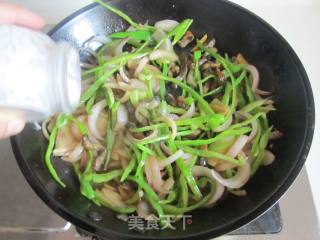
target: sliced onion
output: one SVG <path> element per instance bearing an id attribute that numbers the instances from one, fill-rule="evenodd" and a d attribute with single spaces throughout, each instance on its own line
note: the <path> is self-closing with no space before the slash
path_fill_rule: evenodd
<path id="1" fill-rule="evenodd" d="M 62 157 L 63 160 L 70 162 L 75 162 L 79 160 L 80 160 L 82 152 L 83 152 L 84 148 L 82 144 L 80 143 L 66 156 Z"/>
<path id="2" fill-rule="evenodd" d="M 122 208 L 127 207 L 125 203 L 122 200 L 120 194 L 116 192 L 111 188 L 105 186 L 105 187 L 100 190 L 100 191 L 98 190 L 96 191 L 99 196 L 105 201 L 110 204 L 113 208 Z"/>
<path id="3" fill-rule="evenodd" d="M 147 219 L 148 217 L 152 212 L 152 210 L 150 206 L 146 201 L 143 200 L 138 202 L 140 203 L 137 206 L 137 215 L 142 218 Z"/>
<path id="4" fill-rule="evenodd" d="M 80 131 L 77 125 L 73 122 L 72 121 L 70 128 L 71 133 L 73 136 L 77 141 L 81 141 L 83 137 L 83 136 Z M 76 118 L 81 122 L 86 124 L 87 122 L 87 116 L 85 115 L 80 115 L 80 116 Z"/>
<path id="5" fill-rule="evenodd" d="M 158 29 L 152 34 L 154 35 L 152 35 L 154 39 L 158 42 L 163 41 L 164 38 L 166 40 L 161 44 L 160 49 L 166 50 L 169 51 L 173 51 L 173 46 L 171 41 L 170 38 L 167 38 L 166 34 L 162 29 Z"/>
<path id="6" fill-rule="evenodd" d="M 149 60 L 150 59 L 146 56 L 142 58 L 139 62 L 136 68 L 134 73 L 134 77 L 138 77 L 139 75 L 143 70 L 146 64 L 147 64 Z"/>
<path id="7" fill-rule="evenodd" d="M 192 118 L 195 114 L 196 113 L 195 110 L 195 105 L 193 101 L 192 103 L 187 111 L 188 112 L 186 112 L 182 115 L 181 115 L 179 119 L 185 119 Z"/>
<path id="8" fill-rule="evenodd" d="M 97 120 L 102 111 L 106 106 L 106 102 L 105 100 L 101 100 L 101 101 L 97 103 L 93 106 L 91 114 L 89 114 L 88 119 L 88 126 L 90 131 L 94 137 L 100 140 L 104 139 L 103 138 L 99 131 L 98 132 L 97 125 Z"/>
<path id="9" fill-rule="evenodd" d="M 152 169 L 150 165 L 150 162 L 148 160 L 148 159 L 145 161 L 144 170 L 148 184 L 152 187 L 153 185 L 153 178 Z"/>
<path id="10" fill-rule="evenodd" d="M 174 185 L 174 179 L 172 178 L 168 178 L 163 184 L 161 187 L 160 192 L 158 192 L 162 195 L 164 195 L 168 194 L 173 187 Z"/>
<path id="11" fill-rule="evenodd" d="M 90 39 L 85 42 L 84 47 L 91 49 L 94 51 L 97 51 L 98 48 L 107 43 L 111 41 L 111 39 L 105 36 L 99 35 L 95 35 L 97 36 L 94 36 Z"/>
<path id="12" fill-rule="evenodd" d="M 152 157 L 148 158 L 148 159 L 150 162 L 150 166 L 152 170 L 152 176 L 153 188 L 155 191 L 159 192 L 161 191 L 161 187 L 163 183 L 162 176 L 161 177 L 160 167 L 156 158 Z"/>
<path id="13" fill-rule="evenodd" d="M 182 80 L 186 79 L 186 78 L 188 71 L 188 57 L 186 53 L 184 53 L 180 52 L 178 56 L 179 56 L 180 62 L 180 70 L 179 75 L 175 78 L 178 80 Z"/>
<path id="14" fill-rule="evenodd" d="M 275 155 L 270 151 L 269 150 L 265 150 L 264 156 L 262 162 L 263 165 L 266 166 L 267 166 L 273 163 L 275 159 Z"/>
<path id="15" fill-rule="evenodd" d="M 174 120 L 175 118 L 179 118 L 178 117 L 172 114 L 168 114 L 167 116 L 161 118 L 160 120 L 164 121 L 164 122 L 168 123 L 172 131 L 171 138 L 174 139 L 177 135 L 177 126 L 175 121 Z"/>
<path id="16" fill-rule="evenodd" d="M 194 166 L 192 169 L 192 173 L 194 177 L 198 177 L 205 176 L 209 178 L 215 182 L 216 184 L 216 190 L 214 194 L 210 199 L 205 206 L 208 207 L 212 207 L 213 204 L 219 200 L 222 196 L 224 192 L 224 186 L 214 178 L 212 171 L 215 171 L 203 166 Z"/>
<path id="17" fill-rule="evenodd" d="M 159 59 L 166 59 L 171 61 L 174 62 L 179 60 L 178 56 L 174 53 L 175 52 L 159 49 L 152 51 L 149 56 L 150 60 L 153 61 Z"/>
<path id="18" fill-rule="evenodd" d="M 164 19 L 166 20 L 161 20 L 157 22 L 156 22 L 154 26 L 159 29 L 161 29 L 167 32 L 169 32 L 175 28 L 175 27 L 180 23 L 174 20 L 168 19 Z"/>
<path id="19" fill-rule="evenodd" d="M 124 95 L 120 98 L 117 100 L 121 103 L 124 103 L 128 101 L 130 98 L 130 92 L 128 91 L 126 91 Z"/>
<path id="20" fill-rule="evenodd" d="M 130 85 L 132 89 L 144 90 L 144 91 L 148 89 L 147 85 L 143 82 L 137 79 L 131 79 L 131 85 Z"/>
<path id="21" fill-rule="evenodd" d="M 185 154 L 184 153 L 180 148 L 179 150 L 167 158 L 159 161 L 159 163 L 160 167 L 164 167 L 174 162 Z"/>
<path id="22" fill-rule="evenodd" d="M 138 139 L 132 136 L 132 134 L 128 132 L 127 135 L 128 139 L 132 142 L 134 143 L 138 143 L 142 141 L 150 140 L 156 138 L 158 135 L 158 129 L 155 129 L 151 134 L 144 138 L 140 139 Z"/>
<path id="23" fill-rule="evenodd" d="M 220 162 L 216 167 L 215 165 L 215 169 L 220 172 L 225 171 L 229 169 L 235 168 L 236 166 L 237 165 L 227 162 Z"/>
<path id="24" fill-rule="evenodd" d="M 268 91 L 265 91 L 257 88 L 256 91 L 256 93 L 262 96 L 268 96 L 272 95 L 272 92 Z"/>
<path id="25" fill-rule="evenodd" d="M 250 142 L 256 135 L 258 127 L 258 124 L 256 120 L 255 120 L 251 122 L 252 129 L 248 138 L 248 142 Z M 253 117 L 252 116 L 252 115 L 246 112 L 242 112 L 238 111 L 239 114 L 247 118 Z"/>
<path id="26" fill-rule="evenodd" d="M 91 85 L 93 81 L 93 78 L 87 78 L 89 79 L 82 80 L 81 85 L 81 93 L 84 93 Z"/>
<path id="27" fill-rule="evenodd" d="M 123 48 L 127 42 L 128 42 L 129 38 L 126 38 L 122 40 L 121 41 L 116 47 L 114 51 L 114 56 L 117 56 L 123 53 Z"/>
<path id="28" fill-rule="evenodd" d="M 229 190 L 229 192 L 237 196 L 242 197 L 246 196 L 247 194 L 246 190 L 242 189 L 238 189 L 240 190 Z"/>
<path id="29" fill-rule="evenodd" d="M 205 176 L 207 176 L 214 180 L 218 181 L 220 183 L 224 186 L 226 187 L 235 189 L 240 188 L 246 184 L 250 177 L 250 165 L 247 161 L 244 166 L 238 168 L 236 175 L 231 178 L 226 179 L 222 177 L 219 173 L 212 169 L 210 169 L 206 167 L 198 166 L 194 166 L 192 170 L 192 174 L 200 176 L 206 174 Z"/>
<path id="30" fill-rule="evenodd" d="M 125 72 L 124 68 L 122 65 L 119 69 L 119 73 L 123 81 L 127 82 L 128 84 L 130 81 L 130 79 Z"/>
<path id="31" fill-rule="evenodd" d="M 129 216 L 125 214 L 118 214 L 116 215 L 117 219 L 118 219 L 124 222 L 128 222 L 129 218 Z"/>
<path id="32" fill-rule="evenodd" d="M 162 149 L 167 155 L 171 155 L 172 154 L 170 150 L 165 144 L 162 140 L 160 143 L 161 150 Z"/>
<path id="33" fill-rule="evenodd" d="M 59 129 L 56 140 L 55 149 L 53 152 L 53 155 L 56 156 L 64 156 L 74 149 L 75 147 L 78 143 L 75 139 L 71 133 L 69 126 L 65 126 L 65 127 Z"/>
<path id="34" fill-rule="evenodd" d="M 147 88 L 146 84 L 136 79 L 131 79 L 130 81 L 130 85 L 121 81 L 122 82 L 111 82 L 109 81 L 104 84 L 105 87 L 108 87 L 114 89 L 119 89 L 123 91 L 139 90 L 146 91 L 147 89 Z"/>
<path id="35" fill-rule="evenodd" d="M 140 113 L 141 110 L 145 108 L 148 109 L 153 109 L 157 107 L 160 103 L 160 101 L 156 99 L 153 99 L 153 100 L 149 102 L 145 102 L 145 101 L 138 104 L 137 108 L 136 106 L 135 115 L 136 118 L 140 123 L 144 123 L 146 121 L 144 117 Z"/>
<path id="36" fill-rule="evenodd" d="M 161 176 L 160 167 L 158 163 L 157 159 L 152 156 L 151 156 L 146 160 L 145 164 L 145 168 L 144 168 L 148 183 L 149 183 L 154 190 L 158 192 L 161 190 L 161 186 L 163 183 L 162 177 Z"/>
<path id="37" fill-rule="evenodd" d="M 271 132 L 269 139 L 275 140 L 281 138 L 283 135 L 283 133 L 278 130 L 275 130 Z"/>
<path id="38" fill-rule="evenodd" d="M 242 135 L 238 137 L 234 143 L 229 149 L 226 155 L 231 156 L 229 157 L 235 158 L 241 151 L 245 145 L 248 141 L 248 136 L 244 135 Z"/>
<path id="39" fill-rule="evenodd" d="M 251 75 L 250 75 L 252 82 L 252 89 L 254 93 L 258 87 L 260 79 L 258 70 L 257 69 L 254 65 L 249 65 L 251 64 L 247 65 L 246 69 L 248 70 Z"/>
<path id="40" fill-rule="evenodd" d="M 42 122 L 42 126 L 41 129 L 42 127 L 42 132 L 46 139 L 49 139 L 50 135 L 47 128 L 47 125 L 50 119 L 47 119 Z"/>
<path id="41" fill-rule="evenodd" d="M 189 71 L 187 75 L 187 82 L 188 84 L 193 86 L 195 87 L 197 85 L 194 79 L 194 69 L 192 66 L 189 70 Z"/>
<path id="42" fill-rule="evenodd" d="M 121 128 L 123 128 L 128 122 L 128 113 L 126 107 L 122 104 L 120 104 L 117 112 L 117 125 Z"/>
<path id="43" fill-rule="evenodd" d="M 90 69 L 96 67 L 96 66 L 97 65 L 88 63 L 82 62 L 81 61 L 80 66 L 82 69 Z"/>
<path id="44" fill-rule="evenodd" d="M 223 185 L 218 182 L 216 182 L 216 189 L 214 194 L 208 201 L 205 206 L 206 207 L 210 208 L 211 207 L 222 197 L 224 192 L 225 188 Z"/>
<path id="45" fill-rule="evenodd" d="M 231 115 L 223 124 L 213 130 L 216 132 L 221 132 L 227 129 L 232 123 L 233 118 Z"/>
<path id="46" fill-rule="evenodd" d="M 155 73 L 161 73 L 161 70 L 157 67 L 153 65 L 149 64 L 146 64 L 145 67 L 149 70 Z"/>

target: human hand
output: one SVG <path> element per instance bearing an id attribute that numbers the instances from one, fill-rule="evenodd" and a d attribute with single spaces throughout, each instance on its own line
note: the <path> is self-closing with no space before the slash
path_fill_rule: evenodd
<path id="1" fill-rule="evenodd" d="M 44 26 L 44 22 L 43 18 L 22 7 L 18 5 L 6 3 L 0 3 L 0 24 L 15 24 L 37 30 L 40 30 Z M 5 112 L 0 111 L 0 139 L 8 137 L 16 134 L 23 130 L 25 123 L 23 119 Z"/>
<path id="2" fill-rule="evenodd" d="M 33 29 L 38 30 L 39 30 L 43 27 L 45 23 L 43 18 L 42 17 L 37 15 L 29 10 L 24 8 L 21 6 L 13 4 L 5 3 L 1 3 L 0 1 L 0 24 L 15 24 Z"/>

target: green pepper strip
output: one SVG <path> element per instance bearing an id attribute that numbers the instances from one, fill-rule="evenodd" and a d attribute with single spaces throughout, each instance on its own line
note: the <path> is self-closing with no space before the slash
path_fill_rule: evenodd
<path id="1" fill-rule="evenodd" d="M 238 166 L 243 166 L 244 164 L 244 162 L 242 162 L 226 155 L 216 152 L 208 150 L 201 150 L 194 148 L 193 148 L 186 146 L 180 146 L 177 144 L 182 150 L 188 153 L 208 158 L 218 158 L 224 161 L 229 162 Z"/>
<path id="2" fill-rule="evenodd" d="M 133 156 L 132 155 L 130 163 L 128 165 L 124 171 L 122 176 L 120 180 L 120 182 L 126 181 L 125 180 L 132 171 L 134 168 L 136 164 L 136 158 L 137 157 Z"/>
<path id="3" fill-rule="evenodd" d="M 163 216 L 164 214 L 163 210 L 160 204 L 159 205 L 160 200 L 158 196 L 153 190 L 145 181 L 142 174 L 138 176 L 140 177 L 128 176 L 127 179 L 135 182 L 143 189 L 146 194 L 145 196 L 149 201 L 154 209 L 158 212 L 159 217 Z"/>
<path id="4" fill-rule="evenodd" d="M 110 107 L 109 105 L 109 117 L 107 133 L 105 140 L 107 154 L 104 160 L 104 169 L 107 169 L 107 167 L 111 158 L 113 148 L 114 144 L 114 140 L 116 136 L 116 132 L 114 131 L 113 130 L 116 125 L 117 119 L 117 112 L 120 105 L 120 102 L 116 102 Z"/>
<path id="5" fill-rule="evenodd" d="M 96 199 L 96 195 L 91 183 L 93 177 L 92 172 L 93 158 L 93 154 L 91 150 L 88 150 L 88 162 L 82 176 L 80 176 L 80 190 L 82 194 L 83 195 L 89 199 L 94 200 L 92 199 Z"/>
<path id="6" fill-rule="evenodd" d="M 51 161 L 51 157 L 54 147 L 55 143 L 59 128 L 61 128 L 67 124 L 68 122 L 68 118 L 66 115 L 62 114 L 60 114 L 57 118 L 55 126 L 54 126 L 50 135 L 49 140 L 48 146 L 45 155 L 45 162 L 49 172 L 55 181 L 61 185 L 63 187 L 67 186 L 62 182 L 62 181 L 58 175 Z"/>
<path id="7" fill-rule="evenodd" d="M 182 173 L 186 179 L 187 182 L 190 189 L 195 196 L 196 200 L 200 200 L 202 198 L 202 194 L 196 183 L 195 179 L 192 174 L 191 170 L 186 164 L 182 158 L 180 158 L 176 160 L 176 163 Z M 176 152 L 177 151 L 177 147 L 174 141 L 170 139 L 169 140 L 169 147 L 172 152 Z"/>
<path id="8" fill-rule="evenodd" d="M 198 101 L 199 105 L 206 114 L 210 115 L 214 114 L 214 112 L 208 103 L 203 99 L 201 95 L 198 94 L 195 90 L 184 83 L 174 78 L 162 76 L 163 75 L 155 74 L 152 73 L 150 74 L 156 76 L 154 77 L 162 78 L 167 81 L 173 82 L 175 84 L 184 89 L 197 101 Z"/>
<path id="9" fill-rule="evenodd" d="M 109 35 L 110 38 L 118 38 L 122 39 L 124 38 L 128 38 L 128 37 L 135 40 L 148 41 L 150 39 L 151 35 L 152 34 L 148 31 L 144 30 L 140 30 L 138 31 L 119 32 L 116 32 Z"/>
<path id="10" fill-rule="evenodd" d="M 180 189 L 180 194 L 179 194 L 180 196 L 178 206 L 184 208 L 182 207 L 187 207 L 188 205 L 188 188 L 187 183 L 183 175 L 180 175 L 179 179 Z"/>
<path id="11" fill-rule="evenodd" d="M 195 82 L 199 84 L 198 85 L 199 91 L 201 96 L 203 96 L 203 90 L 201 78 L 201 74 L 199 68 L 199 61 L 201 57 L 201 52 L 202 51 L 198 50 L 194 52 L 194 58 L 195 62 L 194 75 Z"/>
<path id="12" fill-rule="evenodd" d="M 193 22 L 193 20 L 191 19 L 185 19 L 172 30 L 168 35 L 169 37 L 173 37 L 173 40 L 172 44 L 175 45 L 176 43 L 180 41 L 180 40 L 185 34 Z"/>
<path id="13" fill-rule="evenodd" d="M 145 151 L 143 151 L 141 155 L 142 156 L 137 156 L 138 162 L 138 166 L 136 170 L 135 176 L 139 176 L 142 175 L 142 170 L 144 166 L 146 160 L 148 156 L 147 152 Z"/>
<path id="14" fill-rule="evenodd" d="M 93 96 L 96 92 L 105 82 L 106 78 L 112 76 L 115 72 L 119 70 L 119 67 L 117 67 L 106 73 L 95 81 L 83 94 L 80 99 L 80 105 L 84 103 Z"/>
<path id="15" fill-rule="evenodd" d="M 152 32 L 155 28 L 151 26 L 147 26 L 143 25 L 142 26 L 135 22 L 126 14 L 118 9 L 115 8 L 111 6 L 100 0 L 93 0 L 98 3 L 102 6 L 106 8 L 120 17 L 126 21 L 131 25 L 137 29 L 141 29 L 141 30 L 145 29 L 148 30 L 152 30 Z"/>
<path id="16" fill-rule="evenodd" d="M 168 104 L 167 105 L 167 110 L 171 113 L 179 114 L 183 114 L 187 111 L 184 109 L 179 107 L 175 107 Z"/>
<path id="17" fill-rule="evenodd" d="M 220 93 L 221 91 L 222 93 L 223 87 L 224 86 L 220 86 L 211 91 L 203 95 L 204 97 L 212 95 L 213 96 L 214 96 Z"/>
<path id="18" fill-rule="evenodd" d="M 247 73 L 246 70 L 243 70 L 239 77 L 236 79 L 235 85 L 237 86 L 241 84 L 241 83 L 245 78 Z"/>
<path id="19" fill-rule="evenodd" d="M 231 79 L 232 90 L 232 94 L 230 110 L 227 115 L 226 119 L 228 119 L 234 111 L 236 106 L 236 80 L 231 70 L 230 71 L 230 67 L 228 64 L 227 60 L 211 49 L 207 47 L 201 46 L 200 47 L 201 49 L 208 53 L 223 65 L 228 74 Z"/>
<path id="20" fill-rule="evenodd" d="M 173 29 L 163 38 L 158 42 L 154 49 L 158 49 L 164 42 L 165 41 L 169 38 L 174 37 L 172 44 L 175 45 L 184 35 L 192 23 L 194 21 L 190 19 L 186 19 L 180 23 Z"/>
<path id="21" fill-rule="evenodd" d="M 156 155 L 155 152 L 151 149 L 142 145 L 142 144 L 139 143 L 135 145 L 140 149 L 140 150 L 145 152 L 149 154 L 147 155 Z"/>
<path id="22" fill-rule="evenodd" d="M 266 116 L 265 115 L 265 113 L 261 112 L 259 113 L 258 113 L 247 119 L 246 120 L 239 123 L 233 125 L 229 127 L 229 129 L 233 129 L 237 128 L 242 127 L 249 124 L 253 121 L 259 118 L 260 117 Z"/>
<path id="23" fill-rule="evenodd" d="M 163 76 L 164 80 L 172 82 L 177 85 L 183 89 L 185 89 L 199 104 L 199 108 L 200 106 L 203 111 L 203 112 L 209 115 L 211 115 L 215 113 L 206 100 L 204 100 L 202 96 L 198 94 L 195 90 L 184 83 L 174 78 L 168 77 L 164 77 Z M 154 75 L 161 78 L 161 75 L 157 74 Z"/>
<path id="24" fill-rule="evenodd" d="M 249 127 L 243 127 L 243 128 L 231 130 L 227 130 L 223 132 L 212 138 L 208 139 L 187 140 L 175 141 L 176 144 L 180 146 L 186 146 L 191 145 L 193 146 L 208 145 L 217 141 L 225 137 L 231 136 L 235 136 L 242 135 L 246 133 L 251 131 L 251 128 Z"/>
<path id="25" fill-rule="evenodd" d="M 172 202 L 176 199 L 177 195 L 178 194 L 174 191 L 170 191 L 167 198 L 163 200 L 160 200 L 159 203 L 162 204 L 167 204 Z"/>
<path id="26" fill-rule="evenodd" d="M 265 104 L 268 99 L 261 99 L 263 100 L 259 100 L 253 101 L 248 104 L 238 111 L 250 113 L 252 111 L 258 107 L 259 107 Z"/>
<path id="27" fill-rule="evenodd" d="M 125 208 L 114 207 L 109 204 L 110 203 L 105 202 L 103 198 L 100 194 L 101 193 L 97 193 L 96 196 L 97 200 L 103 205 L 108 208 L 116 212 L 124 214 L 134 213 L 136 210 L 136 208 L 132 206 L 124 207 Z"/>
<path id="28" fill-rule="evenodd" d="M 207 76 L 201 80 L 201 82 L 202 84 L 209 80 L 209 79 L 213 78 L 215 81 L 216 77 L 215 75 L 209 75 Z"/>
<path id="29" fill-rule="evenodd" d="M 211 121 L 216 121 L 220 123 L 224 121 L 224 116 L 220 114 L 210 114 L 212 115 L 207 115 L 203 116 L 195 117 L 187 119 L 181 119 L 176 121 L 176 125 L 179 126 L 190 125 L 194 126 L 196 125 L 200 125 L 204 123 L 207 123 Z M 134 128 L 130 129 L 131 132 L 136 133 L 148 131 L 156 129 L 165 127 L 169 127 L 170 126 L 166 123 L 160 123 L 156 124 L 150 125 L 144 127 L 138 128 Z"/>
<path id="30" fill-rule="evenodd" d="M 271 126 L 270 128 L 268 128 L 266 132 L 262 135 L 259 144 L 259 154 L 257 158 L 254 161 L 252 165 L 251 171 L 251 175 L 254 175 L 256 171 L 257 171 L 261 164 L 265 153 L 265 150 L 267 146 L 269 138 L 272 128 Z"/>
<path id="31" fill-rule="evenodd" d="M 252 142 L 251 154 L 255 157 L 257 157 L 259 153 L 259 141 L 261 136 L 262 130 L 262 128 L 259 120 L 257 120 L 257 132 Z"/>
<path id="32" fill-rule="evenodd" d="M 211 185 L 211 189 L 208 195 L 207 195 L 198 202 L 188 207 L 180 208 L 173 205 L 165 204 L 161 204 L 162 207 L 166 214 L 181 215 L 185 213 L 185 212 L 189 212 L 196 209 L 201 207 L 206 204 L 213 195 L 215 191 L 216 187 L 215 188 L 215 183 L 210 181 Z"/>
<path id="33" fill-rule="evenodd" d="M 231 90 L 232 92 L 232 87 L 230 83 L 228 81 L 225 86 L 224 94 L 222 99 L 222 103 L 226 106 L 230 105 L 229 104 L 230 96 Z"/>
<path id="34" fill-rule="evenodd" d="M 250 81 L 246 76 L 245 80 L 246 88 L 246 93 L 249 100 L 249 102 L 253 102 L 255 99 L 255 98 L 250 82 Z"/>
<path id="35" fill-rule="evenodd" d="M 86 135 L 88 134 L 88 130 L 85 124 L 78 119 L 76 118 L 72 115 L 71 115 L 67 117 L 69 118 L 69 120 L 73 121 L 76 125 L 82 135 Z"/>
<path id="36" fill-rule="evenodd" d="M 90 97 L 86 104 L 85 108 L 87 113 L 90 114 L 91 114 L 92 107 L 93 107 L 95 99 L 95 95 L 91 96 L 93 97 Z"/>
<path id="37" fill-rule="evenodd" d="M 161 78 L 160 81 L 160 96 L 162 100 L 165 100 L 166 89 L 165 82 L 163 78 Z M 166 63 L 164 63 L 163 66 L 163 73 L 162 71 L 163 77 L 166 77 L 168 73 L 169 69 L 169 65 Z"/>
<path id="38" fill-rule="evenodd" d="M 106 89 L 106 93 L 105 91 L 107 106 L 108 104 L 109 108 L 112 108 L 115 102 L 115 98 L 112 90 L 110 87 L 105 87 Z"/>
<path id="39" fill-rule="evenodd" d="M 117 177 L 118 177 L 124 172 L 121 170 L 114 170 L 109 172 L 100 174 L 94 173 L 92 175 L 92 182 L 97 183 L 105 183 L 110 181 Z"/>
<path id="40" fill-rule="evenodd" d="M 148 53 L 146 52 L 142 53 L 138 52 L 134 52 L 132 53 L 124 53 L 113 58 L 109 60 L 104 62 L 103 64 L 96 67 L 83 72 L 82 76 L 85 76 L 98 71 L 102 69 L 104 69 L 108 66 L 118 65 L 120 64 L 124 64 L 130 60 L 131 59 L 139 58 L 143 57 Z M 119 69 L 118 67 L 117 70 Z"/>

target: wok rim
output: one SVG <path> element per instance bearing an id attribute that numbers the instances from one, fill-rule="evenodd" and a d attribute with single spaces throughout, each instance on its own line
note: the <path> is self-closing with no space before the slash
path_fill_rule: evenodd
<path id="1" fill-rule="evenodd" d="M 289 175 L 277 189 L 270 193 L 268 198 L 242 217 L 228 222 L 224 226 L 214 230 L 210 229 L 195 233 L 169 238 L 172 239 L 183 239 L 187 238 L 200 239 L 217 237 L 235 230 L 249 223 L 261 215 L 279 201 L 279 200 L 292 184 L 300 172 L 305 162 L 310 149 L 314 132 L 315 116 L 314 100 L 310 82 L 306 72 L 299 58 L 287 41 L 269 24 L 261 18 L 247 9 L 235 3 L 224 0 L 217 0 L 222 3 L 242 12 L 253 20 L 259 22 L 277 39 L 293 62 L 299 74 L 299 79 L 302 79 L 304 87 L 308 112 L 306 119 L 307 127 L 304 132 L 302 145 L 296 158 L 298 159 L 295 165 Z M 25 178 L 37 195 L 53 210 L 59 215 L 66 220 L 77 226 L 98 236 L 108 236 L 113 235 L 116 237 L 124 238 L 155 239 L 170 239 L 167 237 L 153 237 L 141 235 L 127 234 L 111 230 L 107 228 L 96 227 L 87 220 L 72 213 L 61 204 L 53 199 L 49 193 L 28 165 L 19 148 L 17 137 L 15 136 L 11 138 L 11 143 L 16 160 Z M 72 14 L 63 20 L 50 30 L 47 34 L 50 36 L 75 18 L 93 8 L 97 7 L 98 3 L 93 3 L 82 8 Z"/>

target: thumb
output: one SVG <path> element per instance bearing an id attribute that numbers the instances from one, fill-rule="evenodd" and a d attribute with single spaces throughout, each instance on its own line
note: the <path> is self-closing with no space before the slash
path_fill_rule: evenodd
<path id="1" fill-rule="evenodd" d="M 9 137 L 13 135 L 17 134 L 22 131 L 25 125 L 25 121 L 23 119 L 19 118 L 0 118 L 0 139 L 3 138 Z"/>

